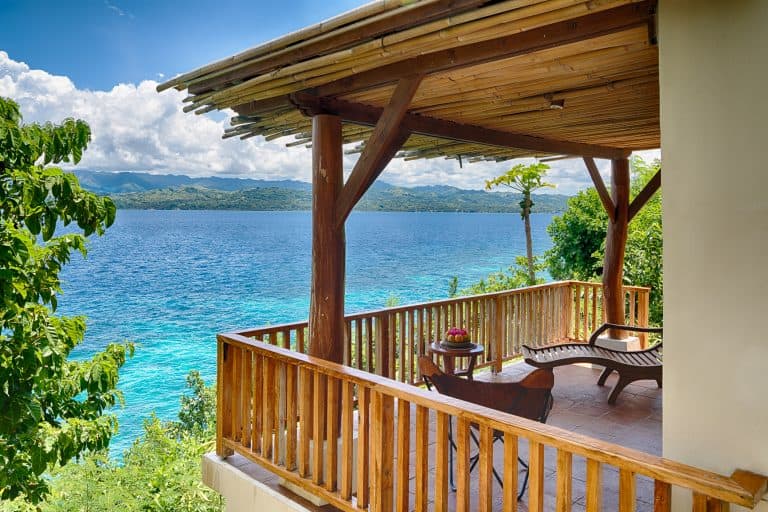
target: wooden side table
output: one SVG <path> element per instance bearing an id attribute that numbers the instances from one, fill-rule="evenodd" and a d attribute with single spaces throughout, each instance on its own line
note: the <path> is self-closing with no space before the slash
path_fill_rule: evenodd
<path id="1" fill-rule="evenodd" d="M 444 373 L 458 376 L 466 376 L 469 380 L 473 380 L 473 373 L 476 361 L 478 355 L 484 353 L 484 347 L 473 343 L 471 347 L 463 348 L 449 348 L 442 345 L 441 342 L 434 342 L 429 345 L 429 352 L 438 356 L 442 356 Z M 458 357 L 469 357 L 469 364 L 467 370 L 456 372 L 454 359 Z"/>

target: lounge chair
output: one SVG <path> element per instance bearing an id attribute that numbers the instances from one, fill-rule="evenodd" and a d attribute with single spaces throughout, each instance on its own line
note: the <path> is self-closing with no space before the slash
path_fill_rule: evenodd
<path id="1" fill-rule="evenodd" d="M 545 423 L 553 404 L 551 391 L 554 385 L 554 378 L 552 370 L 534 370 L 518 382 L 489 382 L 469 380 L 444 373 L 437 367 L 429 357 L 423 356 L 419 358 L 419 369 L 428 388 L 435 387 L 439 393 L 497 410 Z M 449 469 L 451 488 L 455 490 L 453 482 L 453 452 L 455 445 L 451 437 L 449 454 Z M 522 496 L 526 488 L 528 477 L 528 466 L 522 459 L 518 458 L 526 473 L 521 490 L 518 495 L 518 501 Z M 480 458 L 477 454 L 470 458 L 470 472 L 474 468 Z M 471 424 L 471 437 L 478 447 L 479 441 L 474 431 L 478 426 Z M 494 431 L 493 442 L 503 441 L 504 437 L 502 432 Z M 498 483 L 503 486 L 503 481 L 496 469 L 492 468 L 494 476 Z"/>
<path id="2" fill-rule="evenodd" d="M 595 343 L 600 334 L 609 329 L 648 333 L 662 334 L 662 328 L 647 328 L 605 323 L 594 332 L 587 343 L 569 343 L 537 348 L 524 345 L 522 350 L 526 363 L 537 368 L 550 368 L 577 363 L 590 363 L 606 367 L 598 379 L 597 385 L 603 386 L 608 376 L 615 370 L 620 377 L 609 395 L 608 404 L 615 404 L 618 396 L 627 385 L 638 380 L 656 380 L 658 386 L 662 387 L 662 346 L 661 342 L 646 350 L 634 351 L 619 351 L 597 346 Z"/>

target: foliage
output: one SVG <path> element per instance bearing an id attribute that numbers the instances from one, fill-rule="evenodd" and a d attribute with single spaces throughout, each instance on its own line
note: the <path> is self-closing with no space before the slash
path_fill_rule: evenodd
<path id="1" fill-rule="evenodd" d="M 546 254 L 548 270 L 551 276 L 556 280 L 570 279 L 587 280 L 593 279 L 601 274 L 603 261 L 603 246 L 605 241 L 608 219 L 595 189 L 591 188 L 582 191 L 568 200 L 568 208 L 563 215 L 554 217 L 547 230 L 553 241 L 553 246 Z"/>
<path id="2" fill-rule="evenodd" d="M 112 197 L 119 208 L 131 209 L 192 210 L 311 210 L 311 191 L 292 188 L 266 187 L 232 191 L 226 191 L 209 188 L 188 186 L 184 187 L 151 190 L 142 192 L 116 194 Z M 521 199 L 521 194 L 505 193 L 490 194 L 480 190 L 466 190 L 445 186 L 421 187 L 410 188 L 374 185 L 355 207 L 355 211 L 425 211 L 509 213 L 518 211 L 517 204 Z M 565 210 L 566 196 L 550 195 L 534 195 L 537 212 L 559 213 Z"/>
<path id="3" fill-rule="evenodd" d="M 451 298 L 456 297 L 458 294 L 458 287 L 459 283 L 458 276 L 452 276 L 450 280 L 449 279 L 448 292 L 448 297 Z"/>
<path id="4" fill-rule="evenodd" d="M 663 243 L 662 220 L 662 195 L 660 190 L 645 205 L 634 218 L 630 224 L 626 249 L 624 268 L 624 283 L 651 287 L 650 298 L 650 322 L 656 325 L 663 325 Z M 638 157 L 632 160 L 634 176 L 632 191 L 633 196 L 640 192 L 645 185 L 655 174 L 661 166 L 661 161 L 655 160 L 649 164 Z"/>
<path id="5" fill-rule="evenodd" d="M 388 308 L 396 307 L 400 305 L 401 301 L 400 297 L 392 293 L 388 296 L 388 297 L 385 302 L 385 307 Z"/>
<path id="6" fill-rule="evenodd" d="M 124 454 L 122 463 L 108 457 L 104 451 L 88 455 L 79 463 L 70 464 L 53 472 L 51 479 L 51 497 L 39 508 L 43 512 L 102 511 L 117 508 L 126 512 L 217 512 L 223 510 L 223 501 L 216 492 L 204 486 L 201 480 L 201 456 L 213 448 L 215 432 L 215 388 L 205 386 L 198 373 L 193 371 L 187 377 L 187 385 L 192 393 L 182 396 L 178 422 L 163 422 L 153 415 L 144 423 L 144 433 Z M 18 501 L 0 506 L 3 512 L 35 510 L 28 505 Z"/>
<path id="7" fill-rule="evenodd" d="M 496 187 L 504 186 L 522 193 L 522 199 L 519 204 L 521 216 L 524 222 L 526 242 L 526 258 L 525 263 L 527 267 L 526 284 L 533 285 L 537 282 L 536 275 L 536 266 L 533 254 L 530 220 L 531 209 L 534 205 L 531 196 L 533 191 L 548 187 L 554 187 L 554 185 L 544 181 L 544 176 L 549 168 L 546 164 L 536 162 L 528 165 L 518 164 L 504 174 L 486 182 L 486 190 Z"/>
<path id="8" fill-rule="evenodd" d="M 527 258 L 523 256 L 518 256 L 515 262 L 510 266 L 506 272 L 502 270 L 489 274 L 487 278 L 469 286 L 461 290 L 460 295 L 474 295 L 508 290 L 528 286 L 528 265 Z M 546 268 L 545 263 L 535 256 L 534 261 L 534 268 L 536 272 L 543 272 Z M 544 283 L 544 278 L 537 278 L 535 284 L 539 284 Z"/>
<path id="9" fill-rule="evenodd" d="M 546 262 L 550 273 L 554 279 L 598 280 L 602 272 L 605 238 L 608 220 L 596 191 L 590 188 L 568 200 L 568 210 L 562 215 L 554 218 L 548 229 L 554 245 L 547 253 Z M 624 266 L 624 283 L 651 287 L 650 308 L 650 320 L 652 324 L 661 324 L 663 320 L 662 215 L 662 192 L 657 192 L 638 213 L 629 225 Z M 649 164 L 638 157 L 633 157 L 631 161 L 632 176 L 631 195 L 635 197 L 661 166 L 661 162 L 657 160 Z"/>
<path id="10" fill-rule="evenodd" d="M 215 433 L 216 413 L 216 393 L 215 388 L 206 386 L 198 371 L 192 369 L 186 377 L 187 387 L 192 391 L 192 395 L 186 394 L 181 396 L 180 401 L 181 406 L 178 415 L 179 421 L 170 424 L 171 428 L 180 435 L 190 434 L 202 439 L 206 439 Z"/>
<path id="11" fill-rule="evenodd" d="M 518 164 L 505 173 L 491 180 L 487 180 L 485 186 L 486 190 L 501 186 L 510 188 L 522 194 L 523 196 L 519 203 L 521 215 L 524 218 L 534 204 L 530 198 L 531 192 L 544 188 L 553 188 L 556 186 L 543 180 L 547 171 L 550 167 L 546 164 L 537 162 L 532 164 Z"/>
<path id="12" fill-rule="evenodd" d="M 85 318 L 54 316 L 60 286 L 59 273 L 73 250 L 86 254 L 85 237 L 94 233 L 101 235 L 114 220 L 115 207 L 110 199 L 99 197 L 82 189 L 74 175 L 48 165 L 64 162 L 78 163 L 90 139 L 90 129 L 84 122 L 68 119 L 61 124 L 23 124 L 17 103 L 0 97 L 0 341 L 0 499 L 22 498 L 32 503 L 41 501 L 48 492 L 48 485 L 42 474 L 57 464 L 64 464 L 83 453 L 105 448 L 117 427 L 115 416 L 103 413 L 121 399 L 116 387 L 119 370 L 133 346 L 112 344 L 86 361 L 71 361 L 69 354 L 84 339 Z M 74 222 L 83 233 L 55 234 L 59 221 L 65 226 Z"/>

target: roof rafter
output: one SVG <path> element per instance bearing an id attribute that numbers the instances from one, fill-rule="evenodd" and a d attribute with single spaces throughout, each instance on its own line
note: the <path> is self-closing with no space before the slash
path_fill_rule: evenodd
<path id="1" fill-rule="evenodd" d="M 574 142 L 490 129 L 411 114 L 404 114 L 401 127 L 415 133 L 446 139 L 547 153 L 615 159 L 628 157 L 631 151 L 626 149 Z M 345 121 L 372 126 L 377 124 L 384 109 L 332 98 L 322 98 L 304 92 L 291 94 L 291 102 L 308 115 L 320 112 L 338 115 Z"/>
<path id="2" fill-rule="evenodd" d="M 628 218 L 630 222 L 661 186 L 661 167 L 648 182 L 642 190 L 638 194 L 629 206 L 629 214 Z"/>
<path id="3" fill-rule="evenodd" d="M 422 75 L 403 79 L 399 83 L 387 107 L 383 110 L 381 115 L 338 199 L 336 209 L 336 226 L 342 225 L 356 204 L 381 173 L 410 135 L 409 131 L 401 126 L 404 117 L 412 99 L 422 80 Z"/>
<path id="4" fill-rule="evenodd" d="M 614 220 L 616 217 L 616 207 L 603 181 L 596 164 L 593 158 L 589 157 L 584 157 L 584 161 L 599 197 L 610 220 Z"/>

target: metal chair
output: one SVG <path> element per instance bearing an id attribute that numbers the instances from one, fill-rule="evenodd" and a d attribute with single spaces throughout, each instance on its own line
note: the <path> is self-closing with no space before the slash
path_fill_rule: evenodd
<path id="1" fill-rule="evenodd" d="M 551 369 L 536 369 L 518 382 L 494 382 L 472 381 L 446 374 L 439 369 L 430 358 L 423 356 L 419 359 L 419 369 L 428 388 L 435 387 L 439 393 L 504 412 L 545 423 L 553 405 L 552 390 L 554 383 L 554 376 Z M 449 452 L 450 466 L 449 471 L 451 487 L 455 491 L 453 480 L 453 451 L 457 448 L 452 438 L 452 428 L 449 424 L 449 440 L 451 448 Z M 525 492 L 528 479 L 528 465 L 518 456 L 519 463 L 524 467 L 525 475 L 522 488 L 518 495 L 518 501 Z M 470 435 L 478 448 L 479 442 L 476 433 L 477 425 L 471 424 Z M 479 461 L 479 453 L 470 458 L 470 472 Z M 494 431 L 493 442 L 504 439 L 503 432 Z M 498 483 L 503 487 L 503 481 L 496 469 L 492 467 L 494 476 Z"/>

